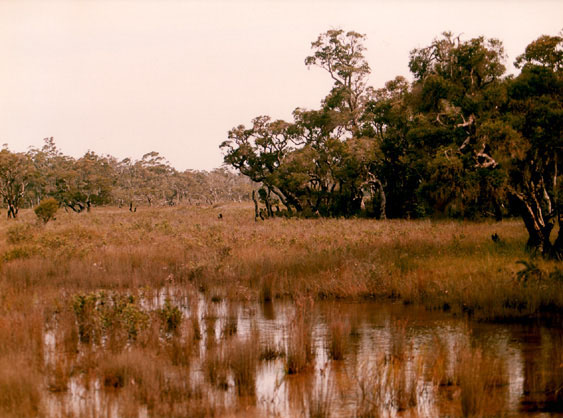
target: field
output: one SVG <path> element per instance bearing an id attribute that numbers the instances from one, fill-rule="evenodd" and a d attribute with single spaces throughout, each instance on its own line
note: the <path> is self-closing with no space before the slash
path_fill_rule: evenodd
<path id="1" fill-rule="evenodd" d="M 0 416 L 228 416 L 265 415 L 328 416 L 337 409 L 353 416 L 440 413 L 477 416 L 530 405 L 537 410 L 556 411 L 563 407 L 563 341 L 559 323 L 563 306 L 563 272 L 557 263 L 531 257 L 525 250 L 526 232 L 520 220 L 474 223 L 435 220 L 277 219 L 254 222 L 252 206 L 234 205 L 214 207 L 141 208 L 135 213 L 116 208 L 102 208 L 80 214 L 57 212 L 57 219 L 42 226 L 31 211 L 22 211 L 18 221 L 1 220 L 0 337 Z M 526 325 L 542 336 L 537 367 L 549 372 L 524 377 L 528 398 L 512 402 L 511 361 L 500 354 L 502 348 L 487 349 L 475 335 L 475 328 L 490 323 Z M 434 340 L 416 337 L 413 324 L 425 316 L 449 328 L 434 327 Z M 385 338 L 367 326 L 380 313 L 366 314 L 374 305 L 385 308 Z M 366 344 L 367 335 L 380 343 L 375 349 Z M 268 397 L 260 388 L 270 385 Z M 312 378 L 314 386 L 303 383 Z"/>

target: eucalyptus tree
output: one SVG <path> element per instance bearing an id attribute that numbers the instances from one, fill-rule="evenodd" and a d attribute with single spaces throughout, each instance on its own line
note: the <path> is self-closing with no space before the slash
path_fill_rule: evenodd
<path id="1" fill-rule="evenodd" d="M 28 186 L 34 175 L 34 169 L 30 159 L 25 153 L 16 153 L 9 151 L 5 146 L 0 152 L 0 195 L 4 203 L 7 207 L 7 217 L 15 219 L 17 216 L 21 205 L 24 201 Z"/>
<path id="2" fill-rule="evenodd" d="M 420 176 L 419 196 L 429 205 L 431 210 L 464 216 L 473 216 L 478 213 L 496 212 L 498 217 L 503 202 L 504 178 L 499 170 L 495 170 L 498 164 L 491 154 L 490 132 L 502 115 L 501 110 L 506 100 L 506 87 L 502 77 L 505 71 L 504 61 L 505 57 L 502 43 L 496 39 L 487 39 L 482 36 L 463 41 L 446 31 L 441 37 L 434 40 L 431 45 L 411 51 L 409 66 L 415 79 L 411 89 L 411 97 L 414 113 L 408 133 L 409 138 L 423 154 L 423 164 L 419 166 Z"/>
<path id="3" fill-rule="evenodd" d="M 306 57 L 305 62 L 307 66 L 317 65 L 327 71 L 334 83 L 331 91 L 323 102 L 324 106 L 329 109 L 335 109 L 342 113 L 340 121 L 353 135 L 357 136 L 360 126 L 360 119 L 368 90 L 367 79 L 370 73 L 370 68 L 363 54 L 365 47 L 363 43 L 365 39 L 365 35 L 352 31 L 346 32 L 340 29 L 333 29 L 319 35 L 316 41 L 312 42 L 311 46 L 314 52 L 311 56 Z"/>
<path id="4" fill-rule="evenodd" d="M 561 184 L 563 137 L 563 38 L 559 36 L 547 36 L 543 35 L 528 46 L 524 54 L 517 58 L 516 65 L 522 67 L 521 74 L 509 83 L 509 100 L 505 117 L 508 127 L 497 134 L 497 148 L 499 157 L 504 159 L 509 178 L 508 192 L 518 206 L 529 235 L 527 247 L 546 256 L 563 259 L 563 231 L 561 199 L 562 189 Z M 552 243 L 551 234 L 557 222 L 559 229 L 557 237 Z"/>

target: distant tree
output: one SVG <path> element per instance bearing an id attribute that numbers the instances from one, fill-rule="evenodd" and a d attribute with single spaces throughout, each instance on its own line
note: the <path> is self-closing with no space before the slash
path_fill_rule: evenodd
<path id="1" fill-rule="evenodd" d="M 67 157 L 60 162 L 57 171 L 57 189 L 55 194 L 57 198 L 64 206 L 69 208 L 78 213 L 85 210 L 90 211 L 92 205 L 102 205 L 110 202 L 112 189 L 115 182 L 115 173 L 113 169 L 114 164 L 111 157 L 100 156 L 89 150 L 84 156 L 77 160 Z"/>
<path id="2" fill-rule="evenodd" d="M 15 153 L 11 152 L 5 147 L 0 152 L 0 195 L 7 207 L 7 217 L 16 219 L 21 204 L 24 200 L 27 187 L 33 175 L 33 167 L 28 156 L 22 153 Z"/>

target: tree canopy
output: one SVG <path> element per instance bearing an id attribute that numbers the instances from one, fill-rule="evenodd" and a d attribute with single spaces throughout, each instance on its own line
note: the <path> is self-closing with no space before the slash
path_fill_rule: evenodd
<path id="1" fill-rule="evenodd" d="M 221 144 L 226 163 L 261 185 L 260 198 L 273 216 L 272 205 L 282 205 L 279 214 L 297 214 L 301 216 L 354 216 L 411 218 L 425 216 L 447 216 L 464 218 L 521 216 L 530 235 L 528 246 L 536 251 L 561 258 L 563 237 L 550 242 L 550 232 L 560 220 L 561 160 L 563 37 L 543 35 L 531 43 L 514 63 L 522 71 L 516 76 L 506 76 L 504 48 L 501 41 L 481 36 L 466 40 L 447 31 L 426 47 L 413 49 L 408 60 L 413 82 L 399 75 L 377 90 L 367 84 L 370 68 L 363 53 L 365 36 L 354 31 L 328 30 L 311 43 L 312 54 L 305 59 L 305 64 L 318 66 L 326 71 L 334 84 L 318 109 L 295 108 L 292 121 L 272 120 L 267 116 L 256 117 L 249 128 L 241 124 L 229 132 L 227 140 Z"/>

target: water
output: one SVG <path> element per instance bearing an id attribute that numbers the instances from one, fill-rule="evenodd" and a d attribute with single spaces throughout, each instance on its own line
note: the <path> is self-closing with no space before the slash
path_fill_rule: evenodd
<path id="1" fill-rule="evenodd" d="M 166 291 L 154 295 L 143 302 L 148 310 L 162 305 L 166 299 L 173 300 L 183 312 L 184 324 L 196 317 L 201 333 L 187 375 L 194 385 L 200 385 L 209 395 L 208 402 L 214 402 L 234 415 L 245 416 L 311 416 L 316 412 L 339 416 L 379 415 L 388 416 L 458 416 L 464 414 L 463 403 L 487 415 L 506 415 L 563 413 L 562 397 L 563 385 L 563 336 L 561 327 L 546 326 L 535 323 L 523 324 L 480 323 L 445 313 L 399 303 L 375 301 L 358 303 L 338 302 L 305 302 L 300 309 L 294 302 L 277 301 L 266 303 L 211 302 L 201 295 L 187 296 L 180 291 Z M 268 347 L 282 352 L 255 363 L 255 396 L 238 397 L 232 372 L 228 372 L 226 385 L 220 389 L 206 383 L 206 351 L 222 347 L 228 351 L 233 342 L 249 340 L 262 352 Z M 70 379 L 67 390 L 46 396 L 49 415 L 120 416 L 121 389 L 107 391 L 100 378 L 93 373 L 89 378 L 77 374 Z M 300 373 L 291 376 L 286 373 L 287 350 L 299 324 L 304 325 L 310 335 L 314 360 Z M 342 323 L 345 331 L 343 360 L 331 360 L 331 338 L 335 323 Z M 53 361 L 56 346 L 53 331 L 45 334 L 45 362 Z M 150 412 L 144 405 L 134 410 L 137 416 L 148 416 Z"/>

